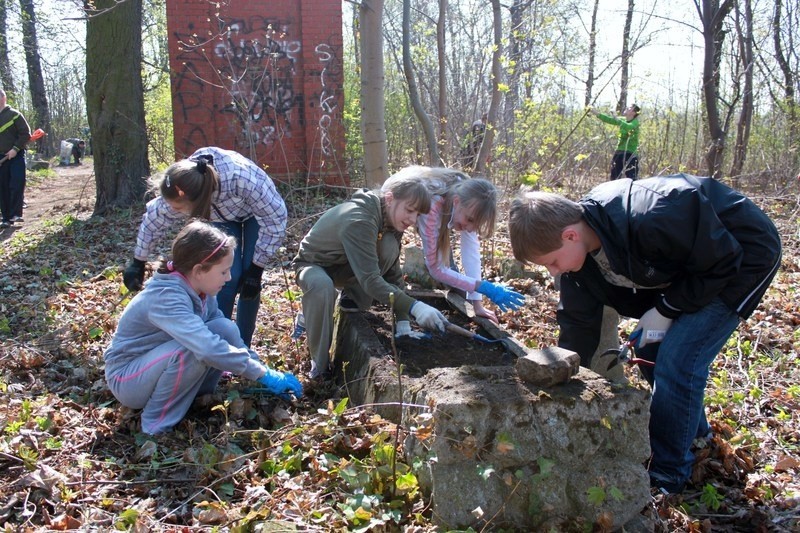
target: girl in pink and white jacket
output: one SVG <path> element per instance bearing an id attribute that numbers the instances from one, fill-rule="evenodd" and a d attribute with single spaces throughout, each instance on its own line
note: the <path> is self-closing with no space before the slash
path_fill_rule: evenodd
<path id="1" fill-rule="evenodd" d="M 516 310 L 524 301 L 524 296 L 509 288 L 482 279 L 479 236 L 485 238 L 493 236 L 496 218 L 497 191 L 492 183 L 484 179 L 474 179 L 456 170 L 440 167 L 409 166 L 403 169 L 388 179 L 384 187 L 393 180 L 409 174 L 424 177 L 432 197 L 430 213 L 417 217 L 417 228 L 421 238 L 426 266 L 432 278 L 444 285 L 465 291 L 467 300 L 471 302 L 477 316 L 485 317 L 497 324 L 498 320 L 493 311 L 483 306 L 482 295 L 487 296 L 501 311 Z M 462 273 L 457 270 L 452 260 L 451 235 L 453 231 L 460 233 Z"/>

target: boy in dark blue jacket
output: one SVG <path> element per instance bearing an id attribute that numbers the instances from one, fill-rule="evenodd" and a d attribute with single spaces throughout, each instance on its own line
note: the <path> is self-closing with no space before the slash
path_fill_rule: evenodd
<path id="1" fill-rule="evenodd" d="M 694 459 L 690 447 L 695 437 L 708 435 L 709 429 L 702 402 L 711 363 L 736 327 L 754 311 L 780 265 L 781 243 L 773 222 L 747 197 L 715 180 L 682 174 L 636 181 L 624 179 L 601 184 L 577 203 L 552 193 L 524 191 L 512 202 L 509 225 L 513 253 L 518 260 L 547 267 L 552 275 L 561 275 L 561 295 L 557 316 L 560 329 L 559 346 L 576 351 L 586 367 L 598 345 L 604 304 L 624 315 L 640 319 L 632 335 L 639 357 L 657 361 L 652 373 L 644 373 L 653 386 L 650 428 L 652 459 L 649 468 L 652 485 L 673 492 L 681 492 L 690 475 Z"/>

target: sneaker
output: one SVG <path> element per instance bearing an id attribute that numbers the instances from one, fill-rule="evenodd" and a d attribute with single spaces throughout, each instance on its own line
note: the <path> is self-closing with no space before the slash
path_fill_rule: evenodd
<path id="1" fill-rule="evenodd" d="M 343 311 L 348 312 L 358 312 L 359 310 L 358 305 L 350 297 L 345 294 L 347 293 L 342 292 L 339 299 L 339 306 Z"/>
<path id="2" fill-rule="evenodd" d="M 305 333 L 305 322 L 303 313 L 298 313 L 295 318 L 293 331 L 290 337 L 294 340 L 299 340 Z"/>
<path id="3" fill-rule="evenodd" d="M 650 487 L 660 493 L 666 495 L 682 493 L 687 483 L 678 483 L 665 480 L 655 476 L 651 472 L 650 477 Z"/>
<path id="4" fill-rule="evenodd" d="M 12 226 L 13 224 L 12 222 L 3 220 L 4 221 L 0 222 L 0 228 L 7 228 Z"/>
<path id="5" fill-rule="evenodd" d="M 10 221 L 13 223 L 20 223 L 24 222 L 24 219 L 20 216 L 15 216 L 10 219 Z"/>

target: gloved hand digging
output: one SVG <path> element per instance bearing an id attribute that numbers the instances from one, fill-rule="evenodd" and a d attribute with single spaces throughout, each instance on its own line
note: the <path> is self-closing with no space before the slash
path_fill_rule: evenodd
<path id="1" fill-rule="evenodd" d="M 509 310 L 517 310 L 525 301 L 525 297 L 520 293 L 502 285 L 483 280 L 477 287 L 477 292 L 486 296 L 494 303 L 495 303 L 502 312 Z"/>
<path id="2" fill-rule="evenodd" d="M 673 320 L 664 316 L 655 309 L 657 308 L 652 308 L 643 314 L 631 336 L 631 340 L 638 336 L 634 347 L 639 348 L 651 343 L 662 342 L 667 332 L 672 324 Z"/>
<path id="3" fill-rule="evenodd" d="M 145 267 L 145 262 L 138 259 L 134 258 L 125 269 L 123 272 L 123 281 L 126 288 L 130 291 L 137 291 L 141 289 L 144 281 Z"/>
<path id="4" fill-rule="evenodd" d="M 410 313 L 419 325 L 427 329 L 441 332 L 444 333 L 447 323 L 447 321 L 440 311 L 420 301 L 417 301 L 411 306 Z"/>
<path id="5" fill-rule="evenodd" d="M 396 322 L 395 338 L 408 337 L 416 339 L 424 339 L 429 337 L 430 335 L 423 332 L 412 330 L 410 324 L 409 320 L 405 320 Z"/>
<path id="6" fill-rule="evenodd" d="M 267 369 L 267 372 L 257 381 L 267 389 L 267 391 L 280 397 L 285 400 L 291 400 L 291 395 L 298 399 L 302 397 L 303 391 L 302 385 L 294 375 L 288 372 L 279 372 L 272 369 Z"/>
<path id="7" fill-rule="evenodd" d="M 261 282 L 263 271 L 263 269 L 252 262 L 244 276 L 242 282 L 240 297 L 243 300 L 255 300 L 259 298 L 261 290 Z"/>

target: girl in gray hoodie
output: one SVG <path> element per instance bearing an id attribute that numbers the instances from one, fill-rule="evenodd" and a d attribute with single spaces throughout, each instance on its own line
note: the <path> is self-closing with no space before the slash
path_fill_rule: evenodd
<path id="1" fill-rule="evenodd" d="M 299 398 L 302 394 L 302 386 L 293 374 L 274 371 L 261 363 L 257 354 L 246 346 L 235 323 L 224 317 L 218 307 L 216 295 L 230 278 L 236 240 L 221 230 L 201 221 L 193 221 L 179 232 L 172 244 L 172 260 L 162 262 L 157 272 L 141 292 L 132 299 L 121 316 L 112 342 L 105 352 L 105 376 L 112 394 L 126 407 L 142 410 L 142 431 L 149 434 L 156 434 L 169 430 L 183 419 L 196 396 L 213 392 L 224 370 L 259 382 L 270 392 L 288 398 L 290 393 Z"/>

